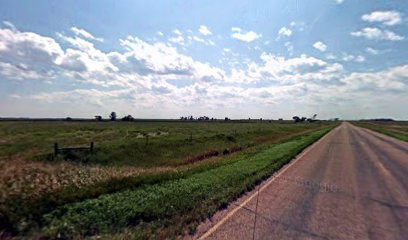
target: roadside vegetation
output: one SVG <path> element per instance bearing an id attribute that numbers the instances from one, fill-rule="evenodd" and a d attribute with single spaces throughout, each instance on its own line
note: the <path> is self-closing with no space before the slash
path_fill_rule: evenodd
<path id="1" fill-rule="evenodd" d="M 0 161 L 1 166 L 0 189 L 0 236 L 14 235 L 23 236 L 43 236 L 77 238 L 96 235 L 147 238 L 162 238 L 183 234 L 186 229 L 193 231 L 199 222 L 227 204 L 278 169 L 304 148 L 326 133 L 335 125 L 327 123 L 300 124 L 284 123 L 157 123 L 73 122 L 37 123 L 21 122 L 13 123 L 0 123 L 1 134 Z M 57 141 L 67 145 L 85 144 L 94 140 L 98 152 L 87 161 L 74 160 L 52 157 L 52 143 Z M 168 133 L 154 139 L 139 149 L 137 158 L 122 160 L 137 144 L 141 146 L 144 139 L 127 135 L 128 131 L 154 132 L 161 131 Z M 111 160 L 100 161 L 98 150 L 111 156 Z M 149 147 L 154 147 L 159 154 L 153 157 L 148 156 Z M 13 143 L 19 145 L 13 149 Z M 219 154 L 207 154 L 215 151 Z"/>
<path id="2" fill-rule="evenodd" d="M 382 122 L 380 121 L 372 122 L 363 121 L 359 122 L 352 122 L 357 126 L 364 127 L 378 132 L 398 139 L 404 141 L 408 142 L 408 122 L 404 121 L 386 121 Z"/>

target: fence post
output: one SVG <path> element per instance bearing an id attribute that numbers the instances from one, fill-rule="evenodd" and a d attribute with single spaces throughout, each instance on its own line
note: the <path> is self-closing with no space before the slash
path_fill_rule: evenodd
<path id="1" fill-rule="evenodd" d="M 192 133 L 190 133 L 190 137 L 189 141 L 192 142 L 193 137 L 192 139 Z"/>
<path id="2" fill-rule="evenodd" d="M 94 149 L 94 142 L 91 142 L 90 147 L 90 152 L 92 153 Z"/>
<path id="3" fill-rule="evenodd" d="M 149 142 L 148 139 L 149 141 L 149 136 L 150 135 L 146 134 L 146 144 L 147 146 Z"/>
<path id="4" fill-rule="evenodd" d="M 58 152 L 58 143 L 54 143 L 54 155 L 57 156 Z"/>

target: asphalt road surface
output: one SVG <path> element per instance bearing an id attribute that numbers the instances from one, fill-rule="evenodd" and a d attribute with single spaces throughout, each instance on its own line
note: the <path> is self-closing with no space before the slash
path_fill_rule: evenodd
<path id="1" fill-rule="evenodd" d="M 300 156 L 274 176 L 244 201 L 232 207 L 218 220 L 212 223 L 200 237 L 202 239 L 382 239 L 408 239 L 408 143 L 365 129 L 353 126 L 349 123 L 343 123 L 307 150 Z"/>

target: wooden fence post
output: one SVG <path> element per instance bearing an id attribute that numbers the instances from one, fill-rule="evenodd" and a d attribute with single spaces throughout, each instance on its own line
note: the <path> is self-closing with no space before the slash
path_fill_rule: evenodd
<path id="1" fill-rule="evenodd" d="M 57 156 L 58 152 L 58 143 L 54 143 L 54 155 Z"/>
<path id="2" fill-rule="evenodd" d="M 94 142 L 91 142 L 90 147 L 90 152 L 92 153 L 94 149 Z"/>
<path id="3" fill-rule="evenodd" d="M 149 136 L 150 135 L 146 134 L 146 144 L 147 146 L 149 142 L 148 139 L 149 141 Z"/>
<path id="4" fill-rule="evenodd" d="M 190 137 L 189 141 L 192 142 L 193 136 L 192 138 L 192 133 L 190 133 Z"/>

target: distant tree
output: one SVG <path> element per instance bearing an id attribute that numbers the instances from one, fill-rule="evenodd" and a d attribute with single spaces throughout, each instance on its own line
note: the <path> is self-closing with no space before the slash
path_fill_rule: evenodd
<path id="1" fill-rule="evenodd" d="M 130 115 L 128 115 L 124 117 L 123 116 L 122 121 L 132 121 L 135 119 Z"/>
<path id="2" fill-rule="evenodd" d="M 115 121 L 117 117 L 117 116 L 116 112 L 111 112 L 110 116 L 109 116 L 111 121 Z"/>
<path id="3" fill-rule="evenodd" d="M 95 115 L 95 120 L 100 121 L 102 121 L 102 116 L 97 115 L 96 117 Z"/>
<path id="4" fill-rule="evenodd" d="M 226 121 L 228 121 L 231 120 L 227 117 L 226 116 L 224 120 Z"/>
<path id="5" fill-rule="evenodd" d="M 278 119 L 279 121 L 283 121 L 283 119 L 281 118 Z"/>
<path id="6" fill-rule="evenodd" d="M 293 119 L 295 123 L 300 122 L 300 118 L 297 116 L 293 116 L 292 119 Z"/>
<path id="7" fill-rule="evenodd" d="M 70 117 L 66 117 L 66 119 L 64 120 L 68 121 L 72 121 L 72 118 Z"/>
<path id="8" fill-rule="evenodd" d="M 307 118 L 306 117 L 302 117 L 300 120 L 300 122 L 302 122 L 306 121 Z"/>

